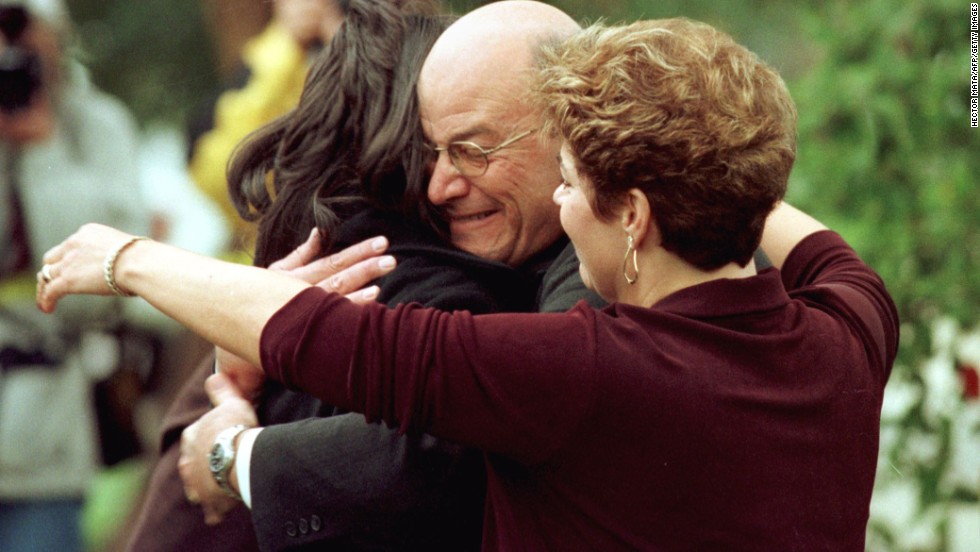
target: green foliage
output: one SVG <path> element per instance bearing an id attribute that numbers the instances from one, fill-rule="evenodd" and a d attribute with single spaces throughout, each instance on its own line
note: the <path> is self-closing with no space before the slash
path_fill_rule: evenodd
<path id="1" fill-rule="evenodd" d="M 954 460 L 953 449 L 978 438 L 975 410 L 962 402 L 955 371 L 957 359 L 953 341 L 936 337 L 956 333 L 936 328 L 957 325 L 975 327 L 980 299 L 980 188 L 980 131 L 969 127 L 969 4 L 952 0 L 871 0 L 862 3 L 828 2 L 802 14 L 802 24 L 816 56 L 809 71 L 789 82 L 799 109 L 799 156 L 791 179 L 789 199 L 840 232 L 883 277 L 898 307 L 903 334 L 898 358 L 886 396 L 886 415 L 883 419 L 881 466 L 874 495 L 911 505 L 907 516 L 897 516 L 886 507 L 873 509 L 869 530 L 869 549 L 904 550 L 946 550 L 951 510 L 965 506 L 976 508 L 977 491 L 973 484 L 958 482 L 949 475 L 975 469 Z"/>
<path id="2" fill-rule="evenodd" d="M 821 56 L 811 71 L 791 84 L 800 112 L 799 158 L 791 183 L 791 199 L 840 231 L 883 276 L 897 304 L 903 321 L 911 325 L 904 338 L 901 364 L 908 365 L 929 350 L 925 325 L 939 313 L 951 315 L 965 323 L 975 323 L 980 297 L 980 228 L 980 195 L 975 181 L 980 171 L 980 134 L 969 126 L 969 79 L 968 4 L 950 0 L 874 0 L 859 4 L 831 1 L 803 19 Z"/>
<path id="3" fill-rule="evenodd" d="M 792 48 L 793 40 L 798 33 L 797 22 L 798 14 L 792 3 L 776 2 L 765 0 L 742 0 L 738 2 L 721 2 L 711 0 L 545 0 L 584 24 L 601 20 L 611 24 L 636 20 L 677 17 L 687 17 L 708 23 L 730 34 L 751 49 L 770 61 L 775 60 L 781 70 L 795 72 L 798 49 Z M 457 13 L 465 13 L 476 7 L 486 4 L 491 0 L 442 0 L 445 6 Z"/>
<path id="4" fill-rule="evenodd" d="M 139 121 L 182 121 L 191 110 L 213 94 L 218 85 L 210 41 L 204 27 L 199 0 L 72 0 L 71 14 L 76 24 L 76 34 L 82 59 L 92 72 L 94 80 L 101 88 L 123 100 L 133 110 Z"/>

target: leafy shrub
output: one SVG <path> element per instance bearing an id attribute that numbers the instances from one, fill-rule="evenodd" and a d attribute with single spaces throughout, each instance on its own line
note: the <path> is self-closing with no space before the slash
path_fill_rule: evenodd
<path id="1" fill-rule="evenodd" d="M 886 395 L 882 424 L 882 447 L 875 496 L 890 498 L 890 505 L 875 500 L 869 530 L 869 550 L 948 550 L 956 528 L 951 520 L 964 505 L 975 511 L 980 473 L 980 404 L 964 401 L 956 366 L 977 360 L 964 358 L 965 343 L 977 337 L 959 328 L 976 324 L 980 293 L 980 195 L 976 181 L 980 172 L 980 133 L 969 125 L 969 4 L 950 0 L 872 0 L 861 3 L 828 2 L 803 13 L 802 21 L 817 57 L 807 72 L 789 82 L 800 111 L 799 157 L 792 179 L 789 199 L 840 232 L 884 278 L 898 307 L 903 326 L 899 356 Z M 959 452 L 973 449 L 972 458 Z"/>

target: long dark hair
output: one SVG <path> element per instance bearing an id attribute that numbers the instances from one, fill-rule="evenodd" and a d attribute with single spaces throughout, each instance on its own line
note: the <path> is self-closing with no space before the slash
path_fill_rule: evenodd
<path id="1" fill-rule="evenodd" d="M 373 0 L 352 0 L 342 3 L 347 19 L 310 69 L 297 109 L 253 133 L 237 149 L 228 167 L 229 194 L 242 217 L 259 223 L 254 263 L 263 267 L 286 255 L 307 237 L 311 227 L 318 228 L 328 247 L 340 224 L 367 204 L 397 212 L 416 221 L 427 219 L 424 199 L 426 158 L 415 89 L 419 70 L 432 44 L 450 22 L 448 16 L 406 14 L 397 3 Z"/>

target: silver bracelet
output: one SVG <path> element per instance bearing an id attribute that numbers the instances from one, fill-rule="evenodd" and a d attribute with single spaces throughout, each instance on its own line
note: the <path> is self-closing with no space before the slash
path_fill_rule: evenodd
<path id="1" fill-rule="evenodd" d="M 133 236 L 110 252 L 106 256 L 103 265 L 103 272 L 104 278 L 109 289 L 119 296 L 124 297 L 131 297 L 134 295 L 119 288 L 114 279 L 114 270 L 116 261 L 118 257 L 124 250 L 137 241 L 149 239 L 143 236 Z"/>

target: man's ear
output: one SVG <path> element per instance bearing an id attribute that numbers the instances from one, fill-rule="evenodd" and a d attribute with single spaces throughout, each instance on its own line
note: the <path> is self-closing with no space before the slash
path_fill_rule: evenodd
<path id="1" fill-rule="evenodd" d="M 637 247 L 641 245 L 648 234 L 657 235 L 656 229 L 652 225 L 652 216 L 650 202 L 646 195 L 637 188 L 629 189 L 620 214 L 623 228 L 625 233 L 632 236 Z"/>

